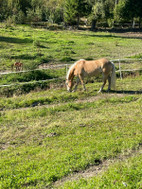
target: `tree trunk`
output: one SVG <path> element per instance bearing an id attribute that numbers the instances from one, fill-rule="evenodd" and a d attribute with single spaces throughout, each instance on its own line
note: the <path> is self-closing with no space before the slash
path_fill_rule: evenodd
<path id="1" fill-rule="evenodd" d="M 118 3 L 118 0 L 115 0 L 115 7 Z"/>
<path id="2" fill-rule="evenodd" d="M 96 27 L 96 20 L 92 20 L 91 30 L 94 30 Z"/>
<path id="3" fill-rule="evenodd" d="M 135 27 L 135 21 L 133 17 L 132 26 L 133 30 Z"/>
<path id="4" fill-rule="evenodd" d="M 139 29 L 141 29 L 141 22 L 142 18 L 140 16 L 139 18 Z"/>
<path id="5" fill-rule="evenodd" d="M 78 14 L 77 21 L 77 29 L 79 29 L 80 17 Z"/>

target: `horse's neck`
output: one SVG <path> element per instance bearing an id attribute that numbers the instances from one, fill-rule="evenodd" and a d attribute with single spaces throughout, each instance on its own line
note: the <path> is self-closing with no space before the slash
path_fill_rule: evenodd
<path id="1" fill-rule="evenodd" d="M 69 69 L 68 78 L 66 79 L 70 80 L 73 80 L 74 76 L 74 67 L 75 66 L 71 67 L 70 71 Z"/>

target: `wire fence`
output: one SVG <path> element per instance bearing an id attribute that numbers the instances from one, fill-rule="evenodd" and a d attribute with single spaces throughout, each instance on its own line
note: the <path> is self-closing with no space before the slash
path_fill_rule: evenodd
<path id="1" fill-rule="evenodd" d="M 122 78 L 122 72 L 129 72 L 142 71 L 142 67 L 138 69 L 123 69 L 122 66 L 124 64 L 129 63 L 129 64 L 135 61 L 138 62 L 142 61 L 142 59 L 115 59 L 110 61 L 113 62 L 117 64 L 118 64 L 118 70 L 116 70 L 116 73 L 119 72 L 121 80 Z M 59 65 L 49 65 L 46 67 L 41 68 L 32 70 L 26 70 L 14 72 L 10 71 L 6 72 L 0 72 L 0 76 L 1 75 L 16 74 L 29 72 L 36 71 L 41 70 L 39 71 L 43 70 L 54 69 L 65 68 L 67 74 L 68 68 L 73 64 L 61 64 Z M 60 80 L 65 80 L 65 77 L 57 77 L 59 78 L 55 78 L 43 80 L 34 81 L 24 82 L 8 84 L 0 85 L 0 87 L 8 87 L 16 85 L 22 85 L 36 83 L 40 83 L 50 81 L 58 80 L 62 79 Z"/>

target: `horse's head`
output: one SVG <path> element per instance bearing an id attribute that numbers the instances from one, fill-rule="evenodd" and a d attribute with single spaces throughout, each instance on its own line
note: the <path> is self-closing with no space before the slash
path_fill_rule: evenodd
<path id="1" fill-rule="evenodd" d="M 70 80 L 66 79 L 66 83 L 67 91 L 71 92 L 72 90 L 72 88 L 74 84 L 72 80 Z"/>

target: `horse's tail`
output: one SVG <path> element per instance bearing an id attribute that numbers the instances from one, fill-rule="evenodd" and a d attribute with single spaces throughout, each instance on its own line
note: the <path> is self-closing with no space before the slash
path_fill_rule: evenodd
<path id="1" fill-rule="evenodd" d="M 112 64 L 112 68 L 111 81 L 111 88 L 114 89 L 115 89 L 116 77 L 115 66 L 113 62 L 111 62 Z"/>

